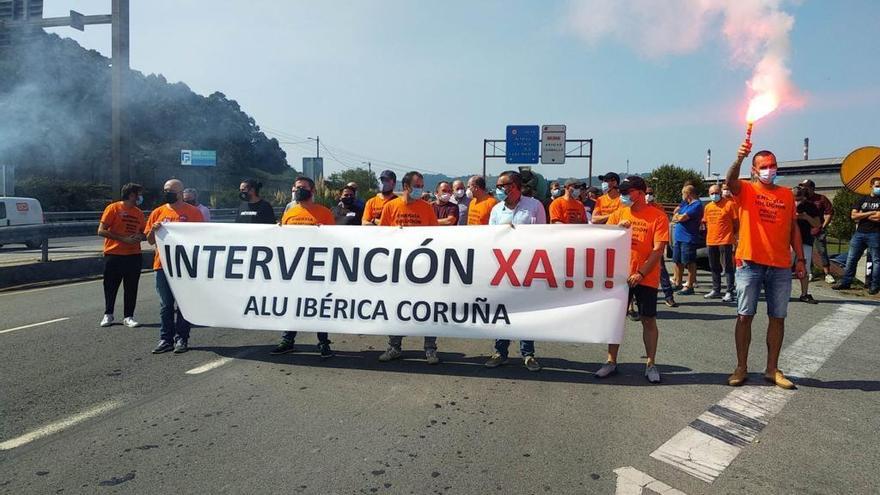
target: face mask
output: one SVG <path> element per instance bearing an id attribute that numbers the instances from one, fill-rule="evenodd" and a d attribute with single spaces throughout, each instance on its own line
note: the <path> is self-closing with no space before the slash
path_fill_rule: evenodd
<path id="1" fill-rule="evenodd" d="M 622 204 L 627 207 L 632 206 L 633 202 L 629 194 L 625 194 L 620 196 L 621 200 L 621 204 Z"/>
<path id="2" fill-rule="evenodd" d="M 727 198 L 731 197 L 732 195 L 733 194 L 729 191 L 731 190 L 723 190 L 722 193 L 722 197 Z"/>
<path id="3" fill-rule="evenodd" d="M 302 188 L 297 188 L 294 193 L 294 201 L 301 202 L 306 201 L 312 197 L 312 191 Z"/>
<path id="4" fill-rule="evenodd" d="M 507 192 L 502 188 L 496 188 L 495 194 L 496 198 L 500 201 L 505 201 L 507 198 Z"/>
<path id="5" fill-rule="evenodd" d="M 606 182 L 602 182 L 601 187 L 601 189 L 603 193 L 607 193 L 609 191 L 610 187 L 608 183 Z"/>
<path id="6" fill-rule="evenodd" d="M 196 206 L 196 201 L 194 200 L 189 200 L 187 201 L 184 202 L 193 206 Z"/>
<path id="7" fill-rule="evenodd" d="M 343 197 L 342 199 L 341 197 L 341 202 L 345 207 L 349 207 L 353 205 L 354 201 L 354 197 Z"/>
<path id="8" fill-rule="evenodd" d="M 412 188 L 409 194 L 410 199 L 415 200 L 416 200 L 420 199 L 423 193 L 423 189 L 421 188 Z"/>
<path id="9" fill-rule="evenodd" d="M 380 181 L 381 189 L 382 193 L 385 194 L 390 193 L 393 191 L 394 187 L 394 182 L 390 181 Z"/>
<path id="10" fill-rule="evenodd" d="M 579 197 L 581 193 L 581 190 L 576 188 L 574 189 L 572 189 L 571 196 L 575 198 Z"/>
<path id="11" fill-rule="evenodd" d="M 466 193 L 467 192 L 463 189 L 457 189 L 454 194 L 456 198 L 460 199 L 464 197 Z"/>
<path id="12" fill-rule="evenodd" d="M 761 183 L 766 184 L 770 184 L 775 182 L 777 171 L 776 169 L 767 168 L 759 170 L 758 178 Z"/>
<path id="13" fill-rule="evenodd" d="M 876 196 L 880 196 L 880 187 L 873 187 L 873 194 Z"/>
<path id="14" fill-rule="evenodd" d="M 717 202 L 720 201 L 721 197 L 721 195 L 719 194 L 712 194 L 711 193 L 710 198 L 713 202 Z"/>
<path id="15" fill-rule="evenodd" d="M 472 189 L 467 189 L 466 192 L 466 197 L 469 199 L 473 199 L 473 193 Z"/>
<path id="16" fill-rule="evenodd" d="M 170 204 L 176 203 L 177 201 L 177 194 L 178 193 L 169 191 L 164 193 L 164 202 Z"/>
<path id="17" fill-rule="evenodd" d="M 440 193 L 439 200 L 442 202 L 448 202 L 451 198 L 452 195 L 449 193 L 442 193 L 441 195 Z"/>
<path id="18" fill-rule="evenodd" d="M 557 188 L 558 189 L 554 189 L 551 191 L 551 195 L 553 198 L 557 198 L 561 196 L 562 194 L 562 190 Z"/>
<path id="19" fill-rule="evenodd" d="M 243 201 L 247 201 L 249 198 L 249 194 L 246 192 L 240 192 L 239 194 L 239 198 Z"/>
<path id="20" fill-rule="evenodd" d="M 142 195 L 138 195 L 137 199 L 136 200 L 136 204 L 137 206 L 141 206 L 143 203 L 144 199 Z"/>
<path id="21" fill-rule="evenodd" d="M 649 204 L 650 203 L 654 202 L 654 195 L 652 194 L 647 194 L 646 196 L 646 200 Z"/>

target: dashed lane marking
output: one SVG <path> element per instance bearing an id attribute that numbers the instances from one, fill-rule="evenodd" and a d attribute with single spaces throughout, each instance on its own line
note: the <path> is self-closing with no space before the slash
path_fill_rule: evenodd
<path id="1" fill-rule="evenodd" d="M 54 323 L 69 320 L 69 317 L 64 317 L 42 322 L 25 325 L 4 330 L 0 330 L 0 334 L 3 334 L 25 329 Z"/>

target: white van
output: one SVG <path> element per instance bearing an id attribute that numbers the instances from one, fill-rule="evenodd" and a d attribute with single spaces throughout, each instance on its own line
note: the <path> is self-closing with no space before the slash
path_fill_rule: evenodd
<path id="1" fill-rule="evenodd" d="M 37 199 L 31 198 L 9 197 L 0 197 L 0 229 L 11 226 L 38 225 L 44 223 L 43 211 L 40 203 Z M 30 240 L 25 243 L 30 248 L 34 248 L 39 247 L 41 241 L 37 240 Z"/>

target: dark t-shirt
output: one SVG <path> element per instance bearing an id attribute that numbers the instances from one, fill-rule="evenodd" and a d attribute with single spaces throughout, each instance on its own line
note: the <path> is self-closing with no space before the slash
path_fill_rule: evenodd
<path id="1" fill-rule="evenodd" d="M 432 203 L 433 210 L 438 220 L 446 218 L 450 216 L 454 216 L 457 220 L 451 225 L 457 225 L 459 216 L 459 207 L 456 203 L 448 202 L 442 205 L 438 203 Z"/>
<path id="2" fill-rule="evenodd" d="M 334 217 L 336 225 L 362 225 L 361 216 L 354 206 L 350 209 L 346 208 L 343 206 L 338 205 L 330 209 Z"/>
<path id="3" fill-rule="evenodd" d="M 269 203 L 262 199 L 256 203 L 242 202 L 240 206 L 238 214 L 236 217 L 236 223 L 269 224 L 275 224 L 276 220 L 273 208 Z"/>
<path id="4" fill-rule="evenodd" d="M 583 201 L 586 211 L 592 214 L 592 212 L 595 206 L 596 201 L 589 198 L 587 198 L 587 199 Z"/>
<path id="5" fill-rule="evenodd" d="M 814 203 L 809 200 L 806 200 L 797 204 L 796 209 L 797 214 L 804 213 L 809 216 L 822 220 L 821 213 L 817 208 Z M 800 232 L 802 240 L 802 244 L 812 246 L 814 242 L 814 237 L 811 232 L 812 227 L 808 221 L 798 219 L 797 222 Z"/>
<path id="6" fill-rule="evenodd" d="M 872 196 L 864 196 L 853 204 L 852 209 L 861 212 L 873 212 L 880 211 L 880 197 Z M 863 219 L 858 222 L 857 232 L 864 233 L 880 233 L 880 222 L 874 221 L 867 219 Z"/>

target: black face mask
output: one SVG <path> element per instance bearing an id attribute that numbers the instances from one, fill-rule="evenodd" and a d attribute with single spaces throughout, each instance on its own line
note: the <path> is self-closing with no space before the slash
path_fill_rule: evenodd
<path id="1" fill-rule="evenodd" d="M 196 204 L 197 204 L 195 200 L 187 200 L 189 201 L 184 201 L 188 204 L 193 205 L 191 206 L 196 206 Z"/>
<path id="2" fill-rule="evenodd" d="M 248 192 L 241 192 L 240 191 L 239 196 L 242 201 L 247 201 L 249 200 L 249 196 Z"/>
<path id="3" fill-rule="evenodd" d="M 172 204 L 177 202 L 178 196 L 176 192 L 166 191 L 164 194 L 164 199 L 165 203 Z"/>
<path id="4" fill-rule="evenodd" d="M 297 202 L 301 202 L 309 200 L 312 196 L 312 191 L 301 188 L 297 188 L 294 193 L 294 198 Z"/>
<path id="5" fill-rule="evenodd" d="M 354 198 L 352 197 L 344 197 L 342 198 L 341 199 L 341 203 L 346 207 L 350 207 L 352 206 L 354 202 Z"/>

